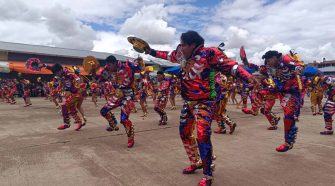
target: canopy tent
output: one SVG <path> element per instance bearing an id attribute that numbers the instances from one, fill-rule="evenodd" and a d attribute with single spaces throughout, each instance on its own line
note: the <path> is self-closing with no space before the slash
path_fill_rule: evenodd
<path id="1" fill-rule="evenodd" d="M 304 68 L 306 69 L 300 74 L 304 76 L 308 76 L 310 77 L 314 76 L 318 74 L 323 74 L 319 69 L 313 66 L 307 66 L 309 67 Z"/>
<path id="2" fill-rule="evenodd" d="M 255 69 L 250 68 L 246 67 L 244 69 L 251 74 L 253 74 L 255 71 L 256 73 Z"/>
<path id="3" fill-rule="evenodd" d="M 10 62 L 0 62 L 0 72 L 4 73 L 8 73 L 13 71 L 16 72 L 24 74 L 32 74 L 49 75 L 53 73 L 49 70 L 45 68 L 42 68 L 41 71 L 34 71 L 27 69 L 24 62 L 8 61 Z M 79 66 L 81 75 L 87 75 L 89 74 L 85 72 L 82 66 Z M 61 66 L 70 68 L 73 66 L 71 65 L 63 65 Z M 48 64 L 51 65 L 53 64 Z"/>
<path id="4" fill-rule="evenodd" d="M 51 71 L 45 68 L 42 68 L 41 71 L 34 71 L 27 69 L 24 62 L 10 61 L 8 62 L 0 61 L 0 73 L 8 73 L 13 71 L 16 72 L 24 74 L 28 74 L 47 75 L 51 75 L 52 73 Z M 153 71 L 153 67 L 151 66 L 147 66 L 145 70 L 150 72 L 149 75 L 153 77 L 156 77 L 157 75 L 157 71 Z M 77 66 L 80 68 L 80 74 L 83 75 L 88 75 L 88 73 L 84 71 L 83 66 L 79 65 L 81 66 Z M 100 75 L 103 69 L 101 66 L 100 69 L 96 72 L 99 76 Z M 66 65 L 62 64 L 63 67 L 67 67 L 71 69 L 72 65 Z M 164 74 L 169 77 L 170 75 L 166 73 Z M 139 74 L 136 74 L 136 76 L 139 76 Z M 51 65 L 53 64 L 49 64 L 47 65 Z"/>
<path id="5" fill-rule="evenodd" d="M 181 69 L 180 65 L 172 67 L 171 67 L 165 70 L 164 72 L 169 74 L 176 75 L 180 73 L 180 69 Z"/>
<path id="6" fill-rule="evenodd" d="M 13 62 L 9 62 L 9 64 L 10 70 L 16 72 L 24 74 L 52 74 L 52 72 L 44 68 L 41 69 L 41 71 L 34 71 L 27 69 L 24 62 L 17 62 L 11 61 Z"/>

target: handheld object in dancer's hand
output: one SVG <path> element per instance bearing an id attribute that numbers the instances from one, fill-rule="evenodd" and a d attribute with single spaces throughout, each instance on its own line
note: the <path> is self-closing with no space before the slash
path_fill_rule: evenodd
<path id="1" fill-rule="evenodd" d="M 139 38 L 132 36 L 130 36 L 127 38 L 130 44 L 131 43 L 133 46 L 134 50 L 140 53 L 146 52 L 145 51 L 146 49 L 150 49 L 150 48 L 149 44 L 145 41 Z"/>
<path id="2" fill-rule="evenodd" d="M 91 73 L 95 74 L 98 71 L 100 67 L 100 63 L 99 62 L 95 57 L 91 56 L 88 56 L 84 58 L 83 62 L 82 66 L 83 64 L 84 71 L 88 73 L 89 74 L 93 74 Z"/>
<path id="3" fill-rule="evenodd" d="M 247 58 L 245 50 L 243 46 L 241 46 L 240 51 L 240 57 L 243 63 L 246 67 L 249 67 L 249 63 Z"/>

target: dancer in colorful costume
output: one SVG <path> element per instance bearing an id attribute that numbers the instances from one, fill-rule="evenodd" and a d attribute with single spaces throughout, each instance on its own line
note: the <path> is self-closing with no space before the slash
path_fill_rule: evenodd
<path id="1" fill-rule="evenodd" d="M 295 120 L 298 121 L 299 121 L 300 111 L 304 104 L 304 98 L 307 90 L 310 84 L 310 80 L 305 76 L 300 76 L 301 82 L 302 87 L 300 93 L 299 106 L 297 108 L 295 115 Z M 304 69 L 301 69 L 301 73 L 302 71 Z"/>
<path id="2" fill-rule="evenodd" d="M 215 96 L 211 94 L 211 88 L 215 93 L 214 86 L 214 74 L 211 74 L 211 69 L 216 69 L 224 74 L 240 76 L 244 80 L 254 82 L 252 76 L 242 68 L 238 66 L 236 61 L 230 59 L 216 47 L 210 48 L 204 47 L 204 40 L 196 31 L 189 31 L 182 34 L 180 39 L 181 41 L 176 50 L 171 52 L 154 50 L 147 46 L 145 52 L 154 57 L 181 63 L 181 94 L 185 102 L 182 109 L 180 119 L 180 125 L 179 129 L 181 138 L 190 161 L 191 165 L 183 170 L 183 174 L 192 174 L 198 169 L 203 168 L 204 177 L 200 181 L 198 185 L 200 186 L 211 185 L 213 178 L 211 165 L 212 165 L 211 123 L 214 112 Z M 197 143 L 196 141 L 193 132 L 196 125 L 197 131 Z M 202 162 L 199 160 L 199 156 L 197 146 L 199 147 L 200 155 Z"/>
<path id="3" fill-rule="evenodd" d="M 8 80 L 3 80 L 2 84 L 3 94 L 2 92 L 3 96 L 3 101 L 7 103 L 10 103 L 9 96 L 10 89 L 8 85 Z"/>
<path id="4" fill-rule="evenodd" d="M 325 128 L 326 130 L 319 133 L 322 135 L 332 135 L 333 133 L 333 129 L 332 125 L 333 121 L 332 116 L 334 115 L 335 111 L 335 78 L 330 77 L 326 77 L 323 82 L 323 86 L 324 88 L 327 92 L 327 99 L 323 107 L 324 116 Z"/>
<path id="5" fill-rule="evenodd" d="M 149 73 L 150 71 L 144 71 L 140 73 L 140 77 L 139 90 L 139 95 L 140 105 L 142 109 L 143 113 L 144 114 L 140 117 L 147 117 L 148 113 L 147 106 L 147 100 L 146 100 L 148 96 L 148 92 L 150 79 Z"/>
<path id="6" fill-rule="evenodd" d="M 9 103 L 12 104 L 16 104 L 16 102 L 15 97 L 14 97 L 17 92 L 17 87 L 15 81 L 16 80 L 10 80 L 6 81 L 8 82 L 7 86 L 8 84 L 7 100 L 9 100 Z"/>
<path id="7" fill-rule="evenodd" d="M 24 100 L 25 104 L 24 107 L 27 107 L 32 105 L 30 98 L 30 81 L 25 79 L 24 79 L 20 81 L 22 86 L 23 92 L 23 96 L 22 96 Z"/>
<path id="8" fill-rule="evenodd" d="M 109 125 L 106 130 L 109 131 L 115 131 L 119 130 L 117 125 L 117 121 L 112 110 L 116 109 L 117 107 L 121 107 L 121 114 L 120 121 L 125 128 L 128 138 L 128 148 L 133 147 L 135 142 L 134 139 L 134 124 L 130 121 L 129 116 L 135 105 L 133 100 L 134 100 L 133 84 L 135 80 L 134 75 L 136 72 L 140 72 L 144 67 L 144 62 L 142 58 L 137 58 L 138 64 L 134 63 L 129 60 L 125 61 L 119 61 L 112 55 L 107 57 L 105 61 L 106 65 L 103 70 L 111 75 L 112 79 L 112 84 L 114 89 L 114 93 L 107 101 L 107 102 L 100 111 L 101 115 L 108 121 Z"/>
<path id="9" fill-rule="evenodd" d="M 313 115 L 317 115 L 318 114 L 322 115 L 322 104 L 323 94 L 322 79 L 321 74 L 318 74 L 313 77 L 313 78 L 310 85 L 311 89 L 311 98 L 310 96 L 311 104 L 311 108 Z M 318 107 L 318 113 L 317 110 L 317 105 Z"/>
<path id="10" fill-rule="evenodd" d="M 252 87 L 250 87 L 248 83 L 242 81 L 240 84 L 240 92 L 239 92 L 241 96 L 242 106 L 242 111 L 244 112 L 245 109 L 249 109 L 247 107 L 248 99 L 249 97 L 251 101 L 251 97 Z"/>
<path id="11" fill-rule="evenodd" d="M 99 89 L 97 82 L 96 84 L 96 80 L 94 77 L 93 80 L 90 84 L 90 90 L 92 98 L 92 102 L 94 103 L 95 107 L 98 107 L 97 102 L 98 91 Z"/>
<path id="12" fill-rule="evenodd" d="M 215 133 L 221 134 L 225 134 L 226 132 L 226 128 L 225 124 L 229 125 L 230 130 L 229 134 L 231 134 L 234 132 L 237 125 L 236 123 L 232 121 L 226 113 L 226 108 L 228 100 L 230 95 L 228 94 L 229 90 L 229 85 L 227 81 L 228 81 L 226 76 L 219 72 L 220 73 L 216 73 L 215 80 L 216 102 L 214 116 L 218 124 L 219 129 L 214 130 Z"/>
<path id="13" fill-rule="evenodd" d="M 258 95 L 262 101 L 262 108 L 260 109 L 262 114 L 267 118 L 270 124 L 270 127 L 268 127 L 268 130 L 276 130 L 278 124 L 280 120 L 280 117 L 275 114 L 272 110 L 273 107 L 277 98 L 276 87 L 274 80 L 269 76 L 268 70 L 266 66 L 261 66 L 260 69 L 260 73 L 262 74 L 261 85 L 260 90 Z"/>
<path id="14" fill-rule="evenodd" d="M 4 91 L 4 86 L 3 88 L 4 84 L 3 81 L 0 77 L 0 98 L 4 103 L 5 98 Z"/>
<path id="15" fill-rule="evenodd" d="M 269 75 L 267 67 L 265 65 L 261 65 L 259 69 L 260 75 L 261 73 L 260 82 L 260 86 L 254 93 L 252 107 L 251 109 L 246 109 L 245 108 L 244 113 L 248 114 L 257 115 L 260 108 L 261 113 L 267 118 L 270 124 L 270 127 L 268 127 L 268 130 L 276 130 L 280 119 L 280 117 L 276 116 L 272 111 L 272 109 L 275 103 L 276 97 L 277 99 L 276 86 L 274 81 Z"/>
<path id="16" fill-rule="evenodd" d="M 113 86 L 112 82 L 108 80 L 107 80 L 102 84 L 103 88 L 103 94 L 106 101 L 107 103 L 108 101 L 112 96 L 112 90 L 114 89 Z"/>
<path id="17" fill-rule="evenodd" d="M 87 119 L 85 115 L 84 108 L 83 110 L 82 104 L 84 100 L 87 96 L 87 85 L 84 80 L 85 77 L 80 75 L 80 68 L 76 66 L 72 66 L 72 68 L 77 76 L 80 78 L 79 83 L 79 90 L 80 94 L 79 100 L 76 105 L 77 110 L 78 110 L 82 117 L 83 123 L 83 125 L 86 125 L 87 121 Z"/>
<path id="18" fill-rule="evenodd" d="M 56 107 L 57 110 L 60 107 L 58 102 L 57 99 L 58 98 L 61 96 L 60 93 L 61 86 L 60 85 L 60 78 L 56 76 L 52 79 L 54 80 L 50 82 L 48 82 L 49 91 L 50 97 L 49 95 L 50 101 L 51 101 L 55 103 Z"/>
<path id="19" fill-rule="evenodd" d="M 62 114 L 63 118 L 63 124 L 61 124 L 58 128 L 59 130 L 63 130 L 69 128 L 70 126 L 70 114 L 73 118 L 77 126 L 75 130 L 78 131 L 85 125 L 82 121 L 79 115 L 78 116 L 77 106 L 80 101 L 81 97 L 80 84 L 80 78 L 75 74 L 74 69 L 65 67 L 64 68 L 59 64 L 55 64 L 52 66 L 46 66 L 46 68 L 52 71 L 54 75 L 58 76 L 60 79 L 61 84 L 60 85 L 65 92 L 65 103 L 61 105 Z"/>
<path id="20" fill-rule="evenodd" d="M 158 71 L 157 74 L 157 84 L 155 92 L 157 93 L 157 95 L 155 103 L 154 110 L 159 114 L 161 118 L 159 122 L 159 125 L 166 125 L 168 120 L 166 112 L 164 111 L 166 107 L 168 101 L 168 97 L 170 86 L 170 82 L 165 76 L 163 71 Z"/>
<path id="21" fill-rule="evenodd" d="M 281 105 L 284 111 L 284 125 L 285 143 L 279 146 L 275 149 L 279 152 L 285 152 L 293 148 L 298 130 L 295 124 L 295 120 L 294 115 L 299 104 L 300 94 L 301 88 L 300 79 L 297 72 L 301 67 L 299 63 L 295 63 L 289 55 L 283 55 L 277 51 L 269 51 L 264 54 L 262 58 L 265 59 L 265 64 L 269 69 L 271 74 L 274 78 L 276 84 L 276 88 L 279 96 Z"/>
<path id="22" fill-rule="evenodd" d="M 232 102 L 232 103 L 237 105 L 238 103 L 237 99 L 236 98 L 237 90 L 236 86 L 236 82 L 232 76 L 231 75 L 228 79 L 229 88 L 230 94 L 231 95 L 230 98 Z"/>
<path id="23" fill-rule="evenodd" d="M 241 98 L 243 102 L 242 111 L 243 112 L 248 114 L 251 110 L 253 115 L 258 115 L 258 108 L 261 106 L 261 99 L 257 99 L 259 88 L 260 87 L 255 87 L 254 85 L 250 85 L 245 82 L 242 81 L 243 87 L 242 85 L 241 94 Z M 247 65 L 246 70 L 251 74 L 259 70 L 259 66 L 251 63 L 247 63 Z M 247 107 L 247 100 L 249 97 L 252 106 L 257 109 L 253 110 L 253 111 L 248 108 Z M 241 59 L 243 60 L 242 57 Z"/>
<path id="24" fill-rule="evenodd" d="M 175 76 L 173 74 L 172 77 L 168 80 L 170 80 L 169 100 L 171 105 L 171 110 L 176 110 L 176 103 L 175 99 L 177 90 L 177 81 Z"/>

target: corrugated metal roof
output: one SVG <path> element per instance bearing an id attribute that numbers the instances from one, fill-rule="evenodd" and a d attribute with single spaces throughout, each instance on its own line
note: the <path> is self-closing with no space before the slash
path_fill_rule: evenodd
<path id="1" fill-rule="evenodd" d="M 104 59 L 110 55 L 114 55 L 118 60 L 125 60 L 129 57 L 116 54 L 101 52 L 97 52 L 86 50 L 72 49 L 55 47 L 47 46 L 35 45 L 16 43 L 6 42 L 0 41 L 0 50 L 12 52 L 27 53 L 34 54 L 38 54 L 54 56 L 68 57 L 79 58 L 83 58 L 87 56 L 91 55 L 97 58 L 98 59 Z M 149 60 L 151 61 L 146 61 L 145 60 L 146 64 L 153 65 L 157 65 L 165 67 L 175 66 L 176 65 L 172 63 L 164 60 Z"/>

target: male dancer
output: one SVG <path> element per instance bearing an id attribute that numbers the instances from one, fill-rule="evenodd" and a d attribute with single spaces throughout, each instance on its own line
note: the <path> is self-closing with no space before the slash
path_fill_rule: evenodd
<path id="1" fill-rule="evenodd" d="M 325 130 L 319 133 L 322 135 L 333 135 L 332 121 L 333 123 L 332 116 L 334 115 L 335 111 L 335 78 L 330 77 L 326 77 L 323 82 L 324 82 L 324 87 L 327 91 L 327 99 L 325 103 L 323 108 L 324 114 Z"/>
<path id="2" fill-rule="evenodd" d="M 143 117 L 143 119 L 148 116 L 147 104 L 147 100 L 146 100 L 148 96 L 149 83 L 150 81 L 149 72 L 144 71 L 140 73 L 139 93 L 139 102 L 143 112 L 143 115 L 140 117 Z"/>
<path id="3" fill-rule="evenodd" d="M 157 94 L 156 100 L 155 103 L 154 110 L 159 114 L 161 118 L 159 122 L 159 125 L 166 125 L 167 123 L 167 115 L 165 111 L 164 111 L 167 104 L 169 91 L 170 87 L 170 81 L 167 79 L 166 79 L 164 74 L 163 71 L 158 71 L 157 74 L 157 87 L 155 91 Z"/>
<path id="4" fill-rule="evenodd" d="M 51 66 L 44 65 L 46 68 L 52 71 L 54 75 L 58 76 L 61 80 L 60 79 L 61 84 L 59 85 L 65 92 L 65 103 L 61 105 L 62 114 L 64 123 L 59 126 L 57 129 L 62 130 L 66 129 L 70 127 L 70 115 L 73 117 L 77 126 L 75 130 L 78 131 L 86 124 L 83 124 L 76 107 L 81 98 L 80 85 L 80 79 L 75 73 L 73 69 L 65 67 L 64 69 L 60 64 L 59 64 L 58 63 Z"/>
<path id="5" fill-rule="evenodd" d="M 267 130 L 276 130 L 280 117 L 276 116 L 272 111 L 272 109 L 275 103 L 276 97 L 277 99 L 276 86 L 274 81 L 269 75 L 268 70 L 266 66 L 265 65 L 261 65 L 259 69 L 260 74 L 261 74 L 260 80 L 260 84 L 259 91 L 255 92 L 253 101 L 251 109 L 246 109 L 245 108 L 244 113 L 249 114 L 257 115 L 257 114 L 260 108 L 262 114 L 267 118 L 270 124 L 270 125 Z"/>
<path id="6" fill-rule="evenodd" d="M 133 84 L 135 80 L 134 75 L 136 72 L 140 72 L 144 67 L 144 63 L 142 58 L 138 58 L 138 65 L 128 60 L 124 62 L 122 61 L 118 61 L 112 54 L 105 59 L 106 65 L 103 71 L 109 73 L 113 79 L 112 80 L 112 84 L 115 89 L 115 93 L 108 98 L 107 102 L 100 111 L 101 115 L 108 121 L 109 125 L 106 130 L 109 131 L 116 131 L 120 129 L 116 125 L 117 121 L 112 111 L 113 110 L 118 107 L 121 107 L 121 115 L 120 122 L 124 125 L 128 138 L 128 148 L 132 148 L 135 142 L 134 139 L 134 127 L 132 122 L 130 121 L 129 116 L 131 112 L 135 106 L 133 99 L 134 99 Z"/>
<path id="7" fill-rule="evenodd" d="M 234 132 L 237 125 L 236 123 L 232 121 L 226 113 L 226 108 L 228 100 L 230 95 L 228 94 L 229 90 L 229 85 L 227 81 L 228 81 L 226 76 L 219 72 L 216 75 L 215 81 L 216 99 L 215 113 L 214 114 L 216 119 L 218 123 L 218 129 L 214 130 L 214 133 L 223 134 L 227 133 L 226 132 L 226 128 L 225 124 L 227 124 L 230 128 L 229 134 L 231 134 Z"/>
<path id="8" fill-rule="evenodd" d="M 265 60 L 265 64 L 269 69 L 271 74 L 274 78 L 280 101 L 282 107 L 284 111 L 284 125 L 285 143 L 279 146 L 275 149 L 279 152 L 285 152 L 293 148 L 295 141 L 298 129 L 295 125 L 295 120 L 294 115 L 299 104 L 301 84 L 297 71 L 299 71 L 300 63 L 295 63 L 293 59 L 288 55 L 283 55 L 277 51 L 273 51 L 269 50 L 261 57 Z"/>
<path id="9" fill-rule="evenodd" d="M 254 80 L 251 75 L 242 68 L 238 66 L 236 61 L 230 59 L 221 51 L 217 47 L 210 48 L 204 47 L 204 40 L 196 31 L 189 31 L 182 34 L 180 38 L 181 43 L 178 45 L 177 49 L 171 52 L 154 50 L 148 47 L 145 52 L 155 57 L 181 63 L 181 94 L 185 101 L 181 112 L 179 129 L 181 138 L 190 161 L 191 165 L 183 170 L 183 174 L 191 174 L 195 172 L 195 170 L 203 167 L 203 172 L 205 176 L 201 179 L 198 185 L 202 186 L 211 185 L 213 178 L 211 166 L 212 162 L 211 124 L 213 115 L 213 109 L 215 102 L 215 97 L 210 94 L 211 91 L 214 87 L 214 76 L 210 76 L 211 68 L 214 68 L 227 75 L 235 75 L 240 77 L 244 80 L 254 82 Z M 193 135 L 193 134 L 194 124 L 197 129 L 197 143 Z M 197 144 L 199 148 L 202 163 L 199 159 Z"/>
<path id="10" fill-rule="evenodd" d="M 315 115 L 319 114 L 322 115 L 322 105 L 323 93 L 323 89 L 321 83 L 322 85 L 322 79 L 320 74 L 318 74 L 314 76 L 311 83 L 311 96 L 310 98 L 311 102 L 311 106 L 312 114 Z M 318 113 L 317 110 L 317 105 L 318 107 Z"/>
<path id="11" fill-rule="evenodd" d="M 29 88 L 30 83 L 29 80 L 24 79 L 20 81 L 22 86 L 23 92 L 23 96 L 22 96 L 24 100 L 25 104 L 24 107 L 27 107 L 32 105 L 30 98 L 30 86 Z"/>
<path id="12" fill-rule="evenodd" d="M 98 90 L 99 88 L 97 82 L 96 84 L 96 80 L 94 77 L 92 81 L 90 84 L 90 90 L 92 98 L 92 102 L 94 103 L 95 107 L 98 107 L 97 102 Z"/>
<path id="13" fill-rule="evenodd" d="M 176 95 L 177 81 L 175 76 L 173 74 L 172 77 L 168 80 L 170 80 L 170 84 L 169 99 L 171 106 L 171 110 L 176 110 L 176 104 L 175 99 Z"/>

